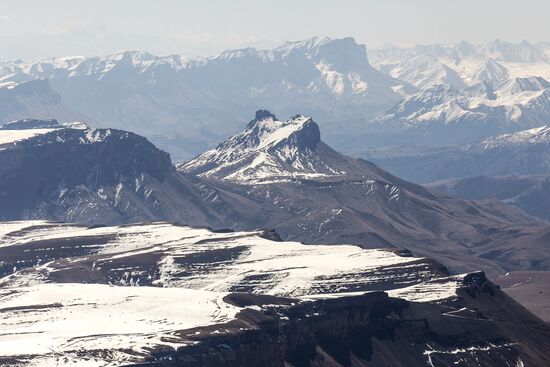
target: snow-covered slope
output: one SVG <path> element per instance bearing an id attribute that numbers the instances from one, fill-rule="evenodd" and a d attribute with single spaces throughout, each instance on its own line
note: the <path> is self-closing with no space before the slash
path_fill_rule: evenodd
<path id="1" fill-rule="evenodd" d="M 383 250 L 365 250 L 352 246 L 308 246 L 297 243 L 269 241 L 262 232 L 215 233 L 205 229 L 176 226 L 165 223 L 119 227 L 90 228 L 45 222 L 0 223 L 1 282 L 0 291 L 0 358 L 9 358 L 29 366 L 52 365 L 78 365 L 107 366 L 140 361 L 161 344 L 176 347 L 191 343 L 184 330 L 229 322 L 240 309 L 224 300 L 229 292 L 244 292 L 256 294 L 301 297 L 307 299 L 332 298 L 372 290 L 393 290 L 393 295 L 418 302 L 435 302 L 457 297 L 457 290 L 463 286 L 462 277 L 447 278 L 444 269 L 429 260 Z"/>
<path id="2" fill-rule="evenodd" d="M 23 120 L 19 120 L 10 122 L 0 126 L 0 150 L 8 147 L 2 148 L 1 145 L 15 145 L 19 142 L 30 139 L 35 137 L 64 129 L 85 129 L 89 128 L 83 123 L 79 122 L 73 122 L 60 124 L 55 120 L 41 120 L 27 119 Z"/>
<path id="3" fill-rule="evenodd" d="M 2 287 L 20 287 L 45 283 L 72 283 L 84 274 L 98 283 L 126 286 L 147 286 L 174 287 L 217 292 L 243 292 L 278 296 L 297 297 L 309 295 L 396 289 L 419 284 L 425 281 L 447 277 L 445 270 L 430 260 L 391 250 L 365 250 L 352 245 L 325 246 L 305 245 L 295 242 L 281 242 L 268 239 L 269 232 L 235 232 L 221 233 L 199 228 L 193 228 L 162 223 L 116 227 L 90 228 L 44 222 L 13 222 L 7 226 L 22 225 L 18 229 L 4 235 L 0 240 L 3 274 L 0 283 Z M 68 255 L 64 249 L 70 243 L 74 254 Z M 26 255 L 12 256 L 14 249 L 20 250 Z"/>
<path id="4" fill-rule="evenodd" d="M 223 301 L 224 293 L 219 293 L 177 288 L 172 289 L 148 287 L 118 287 L 96 284 L 45 284 L 30 287 L 0 289 L 0 306 L 2 311 L 0 338 L 0 363 L 11 357 L 14 366 L 116 366 L 140 362 L 150 355 L 150 350 L 160 345 L 175 346 L 187 345 L 176 336 L 178 331 L 227 322 L 234 318 L 239 309 Z"/>
<path id="5" fill-rule="evenodd" d="M 4 130 L 0 131 L 0 145 L 16 143 L 39 135 L 46 134 L 50 132 L 55 131 L 55 129 L 35 129 L 31 130 Z"/>

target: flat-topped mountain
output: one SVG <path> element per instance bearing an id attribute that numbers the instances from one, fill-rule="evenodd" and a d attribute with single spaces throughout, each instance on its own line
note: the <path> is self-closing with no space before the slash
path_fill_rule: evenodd
<path id="1" fill-rule="evenodd" d="M 169 156 L 142 137 L 128 132 L 112 129 L 93 129 L 78 123 L 62 124 L 52 121 L 25 120 L 4 125 L 0 131 L 0 220 L 46 218 L 57 220 L 95 224 L 104 223 L 122 223 L 160 219 L 170 219 L 199 225 L 216 222 L 213 214 L 201 201 L 200 196 L 189 182 L 176 175 Z"/>

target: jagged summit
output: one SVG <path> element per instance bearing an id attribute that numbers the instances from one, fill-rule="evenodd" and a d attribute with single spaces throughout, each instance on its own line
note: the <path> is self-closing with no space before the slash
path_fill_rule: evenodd
<path id="1" fill-rule="evenodd" d="M 255 114 L 255 118 L 248 123 L 247 128 L 253 128 L 257 123 L 262 121 L 265 120 L 277 120 L 276 116 L 273 114 L 268 110 L 257 110 Z"/>
<path id="2" fill-rule="evenodd" d="M 276 179 L 300 176 L 334 174 L 340 173 L 323 162 L 322 156 L 329 148 L 322 143 L 319 127 L 310 116 L 296 115 L 285 121 L 278 120 L 274 114 L 267 110 L 258 110 L 253 120 L 249 122 L 245 130 L 233 136 L 215 149 L 206 152 L 193 160 L 179 166 L 181 170 L 192 172 L 201 176 L 234 181 L 271 181 Z"/>
<path id="3" fill-rule="evenodd" d="M 309 116 L 301 115 L 296 115 L 285 121 L 279 121 L 274 114 L 267 110 L 257 110 L 255 119 L 250 122 L 243 134 L 238 134 L 238 139 L 230 139 L 227 146 L 234 146 L 245 142 L 247 147 L 255 147 L 259 149 L 277 147 L 281 145 L 291 145 L 302 149 L 309 148 L 314 149 L 320 141 L 320 133 L 319 126 Z"/>

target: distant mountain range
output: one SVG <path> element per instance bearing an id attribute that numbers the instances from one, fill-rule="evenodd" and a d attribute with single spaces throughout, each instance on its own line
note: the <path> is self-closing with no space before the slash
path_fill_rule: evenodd
<path id="1" fill-rule="evenodd" d="M 548 62 L 549 49 L 546 44 L 513 44 L 499 41 L 479 46 L 468 44 L 418 46 L 410 49 L 390 48 L 370 50 L 368 59 L 366 48 L 350 38 L 338 39 L 315 38 L 299 42 L 290 42 L 271 50 L 244 49 L 227 51 L 211 58 L 189 59 L 182 56 L 156 56 L 143 52 L 128 52 L 102 57 L 64 57 L 25 62 L 19 60 L 0 62 L 0 83 L 13 85 L 36 79 L 47 79 L 67 107 L 82 114 L 93 127 L 109 127 L 133 131 L 149 138 L 179 160 L 191 158 L 242 129 L 249 111 L 267 106 L 277 114 L 290 115 L 296 111 L 315 116 L 322 127 L 327 141 L 337 149 L 355 152 L 374 146 L 405 144 L 439 145 L 470 142 L 494 135 L 540 126 L 548 123 L 550 66 Z M 47 112 L 26 117 L 65 119 Z"/>
<path id="2" fill-rule="evenodd" d="M 48 79 L 55 90 L 59 92 L 67 105 L 100 121 L 96 127 L 114 127 L 133 131 L 145 135 L 169 150 L 177 157 L 189 157 L 203 151 L 231 133 L 241 129 L 241 124 L 250 111 L 266 105 L 288 116 L 297 110 L 318 116 L 327 123 L 369 116 L 391 107 L 409 89 L 406 84 L 382 73 L 370 66 L 364 46 L 349 38 L 335 40 L 316 38 L 301 42 L 289 43 L 272 50 L 247 49 L 227 51 L 215 57 L 190 60 L 180 56 L 159 57 L 143 52 L 129 52 L 103 57 L 55 58 L 26 63 L 18 61 L 0 64 L 0 82 L 18 82 L 33 79 Z"/>

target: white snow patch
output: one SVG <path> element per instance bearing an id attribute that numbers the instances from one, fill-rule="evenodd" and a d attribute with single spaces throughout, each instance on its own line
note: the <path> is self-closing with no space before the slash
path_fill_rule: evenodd
<path id="1" fill-rule="evenodd" d="M 131 287 L 114 287 L 105 285 L 85 284 L 45 284 L 32 287 L 4 289 L 0 290 L 0 356 L 42 355 L 51 362 L 58 356 L 80 350 L 89 352 L 97 350 L 113 350 L 130 349 L 132 353 L 125 352 L 127 361 L 138 358 L 142 354 L 146 354 L 146 349 L 158 345 L 182 345 L 186 342 L 175 335 L 173 331 L 226 322 L 234 318 L 239 309 L 222 301 L 225 294 L 196 290 L 171 288 Z M 95 365 L 117 365 L 126 361 L 121 360 L 99 362 Z M 65 365 L 62 360 L 53 366 Z M 123 357 L 122 351 L 118 357 Z"/>
<path id="2" fill-rule="evenodd" d="M 0 145 L 15 143 L 26 140 L 30 139 L 37 136 L 46 134 L 60 129 L 29 129 L 27 130 L 0 130 Z"/>

